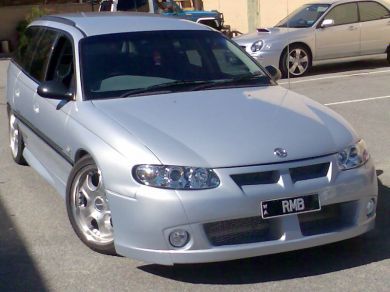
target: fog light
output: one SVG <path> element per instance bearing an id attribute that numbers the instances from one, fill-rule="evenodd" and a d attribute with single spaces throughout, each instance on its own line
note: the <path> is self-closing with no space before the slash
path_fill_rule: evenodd
<path id="1" fill-rule="evenodd" d="M 185 246 L 189 241 L 190 237 L 188 232 L 180 229 L 172 231 L 169 236 L 169 241 L 172 246 L 176 248 L 181 248 Z"/>
<path id="2" fill-rule="evenodd" d="M 367 217 L 369 217 L 373 215 L 375 211 L 375 201 L 376 200 L 372 199 L 367 203 L 366 210 Z"/>

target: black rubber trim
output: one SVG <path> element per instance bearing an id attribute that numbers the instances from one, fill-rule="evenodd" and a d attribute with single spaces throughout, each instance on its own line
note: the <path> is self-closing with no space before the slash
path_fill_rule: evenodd
<path id="1" fill-rule="evenodd" d="M 30 123 L 27 119 L 23 117 L 20 113 L 13 111 L 13 112 L 15 116 L 21 123 L 27 127 L 44 142 L 58 154 L 63 158 L 70 164 L 73 166 L 74 162 L 70 157 L 66 155 L 61 147 L 48 137 L 38 129 Z"/>

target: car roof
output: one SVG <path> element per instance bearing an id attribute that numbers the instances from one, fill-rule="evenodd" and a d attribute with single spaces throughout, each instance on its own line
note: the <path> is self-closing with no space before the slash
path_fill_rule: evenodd
<path id="1" fill-rule="evenodd" d="M 125 12 L 91 12 L 89 13 L 81 13 L 63 14 L 44 16 L 31 24 L 33 25 L 40 21 L 55 22 L 76 27 L 80 30 L 87 36 L 107 34 L 127 32 L 146 31 L 173 30 L 210 30 L 210 28 L 203 25 L 199 25 L 194 22 L 189 21 L 166 16 L 161 16 L 149 13 Z"/>
<path id="2" fill-rule="evenodd" d="M 381 0 L 320 0 L 316 1 L 313 1 L 307 4 L 337 4 L 353 2 L 362 2 L 362 1 L 366 2 L 368 1 L 377 2 L 382 4 L 388 8 L 389 8 L 389 2 L 388 2 Z"/>

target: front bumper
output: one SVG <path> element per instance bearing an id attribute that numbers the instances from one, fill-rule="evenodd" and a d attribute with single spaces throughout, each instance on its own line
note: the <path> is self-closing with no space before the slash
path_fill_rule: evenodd
<path id="1" fill-rule="evenodd" d="M 264 50 L 264 49 L 254 53 L 251 50 L 251 45 L 253 44 L 239 44 L 240 47 L 245 51 L 261 65 L 264 67 L 271 65 L 275 67 L 275 68 L 279 68 L 281 53 L 280 51 L 274 50 Z"/>
<path id="2" fill-rule="evenodd" d="M 370 161 L 360 168 L 341 172 L 337 168 L 334 155 L 314 159 L 278 164 L 222 169 L 215 169 L 223 184 L 217 189 L 198 191 L 167 191 L 143 186 L 138 189 L 134 199 L 108 192 L 108 197 L 113 219 L 115 234 L 115 246 L 118 254 L 148 262 L 169 265 L 177 263 L 198 263 L 230 260 L 289 251 L 321 245 L 354 237 L 366 232 L 374 227 L 375 212 L 367 217 L 366 206 L 368 201 L 377 197 L 377 180 L 374 166 Z M 260 201 L 303 195 L 318 193 L 323 211 L 297 215 L 291 215 L 265 220 L 260 218 Z M 258 185 L 239 185 L 230 177 L 235 174 L 266 172 L 275 171 L 280 175 L 275 182 Z M 323 176 L 294 179 L 291 174 L 291 169 L 329 163 L 329 168 Z M 171 231 L 178 228 L 187 230 L 191 237 L 190 241 L 183 249 L 176 249 L 170 246 L 168 238 Z"/>

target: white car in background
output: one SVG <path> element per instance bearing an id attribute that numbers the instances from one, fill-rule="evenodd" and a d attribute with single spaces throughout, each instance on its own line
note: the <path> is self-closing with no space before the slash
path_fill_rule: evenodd
<path id="1" fill-rule="evenodd" d="M 390 62 L 390 6 L 388 2 L 380 1 L 352 0 L 325 0 L 307 4 L 298 9 L 281 21 L 274 27 L 266 29 L 259 29 L 254 33 L 240 36 L 234 39 L 241 47 L 264 66 L 271 65 L 280 68 L 284 76 L 298 77 L 307 73 L 313 65 L 325 62 L 333 62 L 337 60 L 349 61 L 382 56 Z"/>

